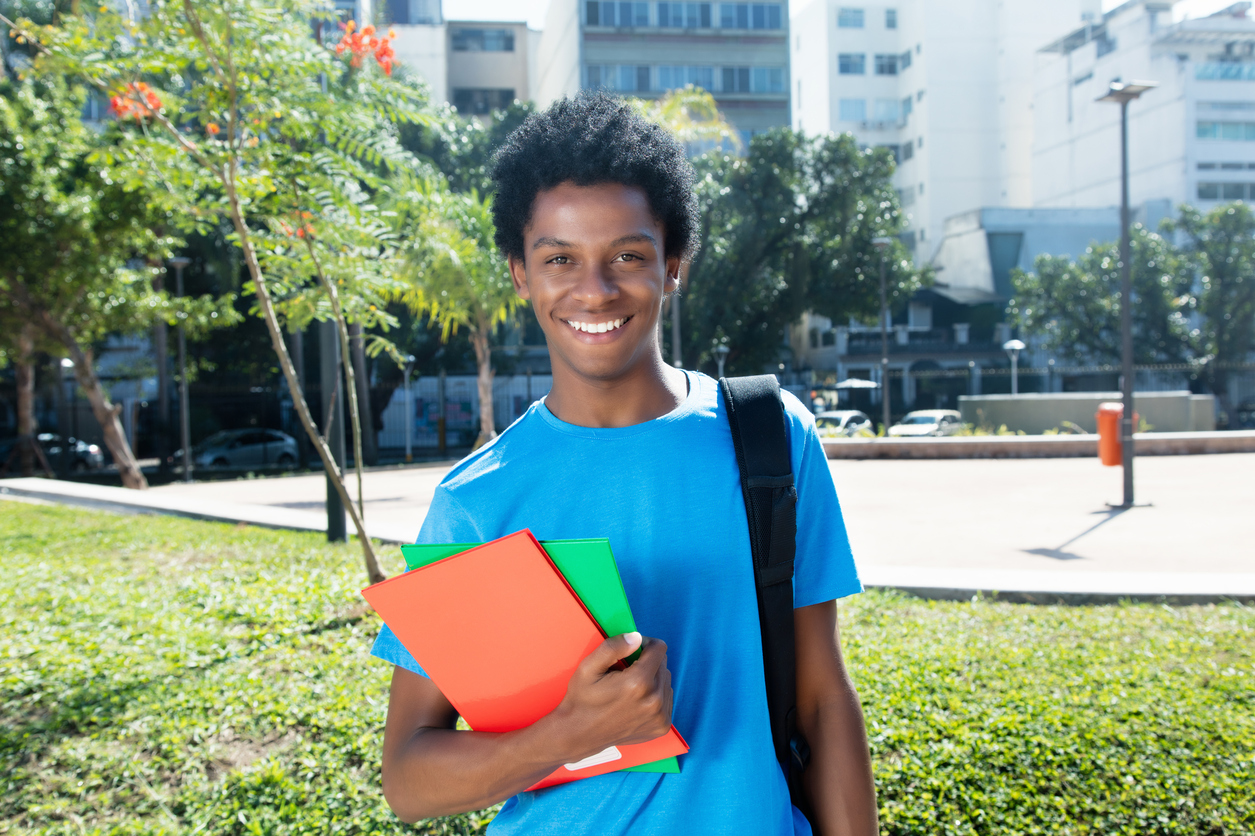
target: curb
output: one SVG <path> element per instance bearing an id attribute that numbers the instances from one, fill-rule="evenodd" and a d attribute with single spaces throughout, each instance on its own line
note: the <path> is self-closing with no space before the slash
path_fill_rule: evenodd
<path id="1" fill-rule="evenodd" d="M 823 445 L 828 459 L 943 459 L 1096 457 L 1098 436 L 1094 434 L 1046 436 L 982 436 L 966 437 L 845 439 L 824 441 Z M 1220 432 L 1140 433 L 1134 436 L 1136 454 L 1140 456 L 1155 455 L 1187 455 L 1255 452 L 1255 430 Z"/>
<path id="2" fill-rule="evenodd" d="M 125 514 L 154 514 L 225 523 L 242 523 L 270 529 L 326 532 L 327 518 L 323 513 L 223 501 L 193 500 L 179 497 L 154 495 L 147 492 L 109 486 L 29 477 L 3 480 L 0 484 L 0 499 L 11 496 Z M 371 538 L 386 543 L 404 544 L 413 542 L 415 532 L 367 522 L 367 532 Z M 356 536 L 349 524 L 349 537 Z"/>
<path id="3" fill-rule="evenodd" d="M 1176 605 L 1196 605 L 1232 602 L 1255 604 L 1255 573 L 1128 572 L 999 570 L 898 566 L 867 566 L 860 569 L 865 587 L 896 590 L 924 599 L 954 601 L 966 601 L 978 597 L 1009 603 L 1082 605 L 1111 604 L 1122 602 L 1162 603 Z"/>

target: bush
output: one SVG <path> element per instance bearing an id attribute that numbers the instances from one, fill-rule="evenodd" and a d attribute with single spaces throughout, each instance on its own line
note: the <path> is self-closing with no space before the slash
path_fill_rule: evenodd
<path id="1" fill-rule="evenodd" d="M 386 834 L 415 832 L 390 815 L 379 789 L 380 751 L 389 669 L 366 655 L 380 622 L 360 601 L 361 574 L 351 547 L 326 544 L 320 536 L 163 518 L 135 517 L 5 502 L 0 520 L 0 626 L 0 833 Z M 865 703 L 885 834 L 1255 834 L 1255 614 L 1239 605 L 1180 608 L 1147 605 L 1087 608 L 1013 606 L 989 601 L 929 603 L 890 593 L 869 593 L 843 605 L 843 635 L 849 663 Z M 416 832 L 449 835 L 482 833 L 493 811 L 421 823 Z"/>

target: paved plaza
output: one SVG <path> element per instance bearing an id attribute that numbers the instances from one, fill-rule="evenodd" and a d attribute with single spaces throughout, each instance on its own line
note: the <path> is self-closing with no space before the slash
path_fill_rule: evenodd
<path id="1" fill-rule="evenodd" d="M 1255 453 L 1147 457 L 1136 460 L 1137 502 L 1149 504 L 1122 511 L 1106 505 L 1121 499 L 1121 469 L 1102 467 L 1095 458 L 902 460 L 833 460 L 828 463 L 840 496 L 859 570 L 866 583 L 935 591 L 990 590 L 1116 596 L 1120 594 L 1255 597 Z M 124 510 L 171 513 L 315 530 L 324 526 L 325 478 L 318 474 L 162 486 L 143 493 L 38 479 L 4 480 L 0 492 Z M 395 542 L 411 541 L 417 533 L 435 488 L 452 463 L 373 470 L 365 474 L 366 519 L 371 535 Z"/>

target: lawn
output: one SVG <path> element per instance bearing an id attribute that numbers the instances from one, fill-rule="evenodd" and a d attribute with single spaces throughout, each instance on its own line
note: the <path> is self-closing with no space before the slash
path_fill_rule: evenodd
<path id="1" fill-rule="evenodd" d="M 361 605 L 359 555 L 354 547 L 329 545 L 314 535 L 0 501 L 0 833 L 106 833 L 259 834 L 416 832 L 393 819 L 379 793 L 379 755 L 389 669 L 366 655 L 379 621 Z M 885 834 L 1253 834 L 1255 826 L 1255 610 L 1238 606 L 1033 607 L 992 602 L 936 603 L 871 592 L 843 606 L 843 642 L 865 703 Z M 481 833 L 491 813 L 426 822 L 419 833 Z M 385 570 L 400 568 L 394 553 Z"/>

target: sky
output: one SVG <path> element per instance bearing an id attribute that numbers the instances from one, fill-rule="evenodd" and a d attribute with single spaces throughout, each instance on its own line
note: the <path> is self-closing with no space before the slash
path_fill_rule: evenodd
<path id="1" fill-rule="evenodd" d="M 443 0 L 444 15 L 447 19 L 460 20 L 518 20 L 525 17 L 530 27 L 538 29 L 543 28 L 545 13 L 549 0 Z M 1234 0 L 1183 0 L 1174 8 L 1175 18 L 1196 17 L 1208 14 L 1231 5 Z M 1104 11 L 1120 4 L 1124 0 L 1104 0 Z M 1049 0 L 1018 0 L 1018 2 L 1049 2 Z"/>

